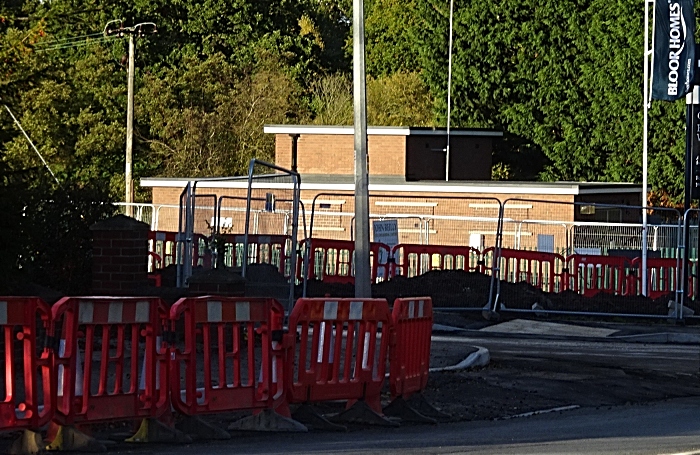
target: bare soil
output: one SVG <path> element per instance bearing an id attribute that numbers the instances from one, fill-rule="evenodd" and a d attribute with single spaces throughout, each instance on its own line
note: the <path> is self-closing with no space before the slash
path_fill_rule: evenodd
<path id="1" fill-rule="evenodd" d="M 533 412 L 574 406 L 599 408 L 621 405 L 635 405 L 678 397 L 700 396 L 700 377 L 695 374 L 661 373 L 653 371 L 613 368 L 606 366 L 596 367 L 586 364 L 556 360 L 541 362 L 512 359 L 506 361 L 492 360 L 487 367 L 472 370 L 431 373 L 424 396 L 434 406 L 449 414 L 456 420 L 488 420 L 509 418 Z"/>
<path id="2" fill-rule="evenodd" d="M 674 298 L 673 294 L 664 295 L 655 299 L 639 296 L 621 296 L 603 292 L 590 297 L 585 297 L 573 291 L 566 291 L 555 293 L 542 291 L 525 282 L 513 283 L 499 281 L 500 289 L 499 302 L 510 309 L 521 309 L 532 310 L 535 303 L 545 310 L 563 311 L 650 315 L 656 316 L 668 314 L 668 301 Z M 386 298 L 390 302 L 399 297 L 431 296 L 435 308 L 444 308 L 481 309 L 487 304 L 491 285 L 491 277 L 480 273 L 457 270 L 433 271 L 416 277 L 408 278 L 400 276 L 372 285 L 372 297 Z M 321 297 L 327 295 L 339 297 L 354 297 L 354 285 L 347 283 L 338 283 L 330 284 L 312 280 L 307 284 L 307 297 Z M 699 310 L 700 306 L 694 301 L 690 301 L 685 304 L 693 310 Z"/>

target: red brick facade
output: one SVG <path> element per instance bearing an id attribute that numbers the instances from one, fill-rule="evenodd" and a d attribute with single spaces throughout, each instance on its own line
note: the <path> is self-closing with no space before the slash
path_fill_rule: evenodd
<path id="1" fill-rule="evenodd" d="M 305 174 L 332 174 L 345 175 L 354 174 L 354 139 L 352 135 L 340 135 L 318 134 L 316 135 L 303 135 L 298 138 L 298 151 L 297 160 L 298 172 Z M 368 137 L 369 175 L 404 175 L 405 167 L 406 136 L 373 135 Z M 288 169 L 292 168 L 292 137 L 286 134 L 276 134 L 275 164 Z"/>
<path id="2" fill-rule="evenodd" d="M 638 222 L 641 214 L 635 210 L 599 211 L 587 215 L 573 203 L 592 202 L 632 205 L 641 205 L 641 192 L 638 186 L 626 184 L 612 184 L 513 182 L 469 181 L 471 176 L 490 175 L 492 137 L 485 131 L 465 131 L 456 136 L 454 155 L 460 157 L 461 166 L 452 166 L 450 182 L 420 181 L 419 175 L 433 175 L 436 180 L 444 179 L 445 155 L 441 148 L 445 135 L 439 131 L 401 128 L 391 129 L 376 128 L 368 133 L 370 216 L 399 219 L 400 242 L 410 243 L 494 245 L 500 203 L 504 204 L 503 246 L 534 249 L 543 236 L 554 236 L 556 248 L 565 248 L 569 240 L 568 229 L 574 221 L 616 221 Z M 276 135 L 276 165 L 289 169 L 294 162 L 292 151 L 296 139 L 296 167 L 302 178 L 301 198 L 306 212 L 306 224 L 300 223 L 299 238 L 306 236 L 314 213 L 313 237 L 351 240 L 354 223 L 354 141 L 351 128 L 275 126 L 266 128 L 266 132 Z M 261 181 L 253 192 L 255 212 L 251 221 L 260 234 L 289 234 L 290 226 L 282 201 L 291 199 L 291 189 L 280 190 Z M 237 197 L 222 201 L 222 224 L 229 233 L 244 232 L 246 181 L 239 180 L 226 183 L 199 182 L 197 193 Z M 153 204 L 177 206 L 185 181 L 148 179 L 143 186 L 153 186 Z M 170 208 L 159 211 L 159 230 L 177 231 L 177 209 Z M 213 209 L 203 209 L 197 214 L 196 231 L 207 234 L 213 220 Z M 263 202 L 267 192 L 272 192 L 279 203 L 275 213 L 265 212 Z M 455 175 L 464 178 L 452 180 Z"/>

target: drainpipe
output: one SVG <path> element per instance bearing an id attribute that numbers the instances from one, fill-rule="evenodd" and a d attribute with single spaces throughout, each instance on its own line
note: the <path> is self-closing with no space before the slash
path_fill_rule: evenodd
<path id="1" fill-rule="evenodd" d="M 291 170 L 297 174 L 297 164 L 298 144 L 299 134 L 289 134 L 292 139 L 291 152 Z"/>

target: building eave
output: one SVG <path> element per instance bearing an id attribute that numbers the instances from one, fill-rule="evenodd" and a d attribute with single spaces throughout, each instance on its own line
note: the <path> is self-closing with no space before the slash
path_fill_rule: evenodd
<path id="1" fill-rule="evenodd" d="M 352 126 L 305 125 L 265 125 L 263 130 L 265 134 L 313 135 L 354 135 L 354 130 Z M 400 136 L 446 136 L 448 132 L 443 128 L 398 127 L 369 126 L 367 129 L 367 135 Z M 503 132 L 494 130 L 478 129 L 451 129 L 450 136 L 493 137 L 503 137 Z"/>
<path id="2" fill-rule="evenodd" d="M 370 178 L 369 192 L 440 193 L 471 194 L 516 194 L 567 195 L 641 193 L 641 188 L 637 185 L 628 184 L 610 185 L 596 185 L 592 187 L 585 183 L 567 182 L 546 183 L 536 182 L 499 182 L 495 181 L 466 183 L 462 182 L 394 182 L 384 181 L 380 178 L 374 180 Z M 188 182 L 197 182 L 197 188 L 226 189 L 240 189 L 247 188 L 248 183 L 246 177 L 224 179 L 193 179 L 145 178 L 141 180 L 141 186 L 156 188 L 184 188 Z M 300 190 L 334 192 L 354 192 L 356 186 L 350 181 L 344 182 L 332 182 L 316 181 L 312 178 L 306 179 L 302 176 Z M 264 182 L 260 181 L 254 183 L 254 187 L 276 189 L 289 188 L 291 184 L 280 182 Z"/>

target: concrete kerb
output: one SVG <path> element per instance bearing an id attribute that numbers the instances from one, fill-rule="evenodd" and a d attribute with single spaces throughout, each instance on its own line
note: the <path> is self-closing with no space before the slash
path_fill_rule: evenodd
<path id="1" fill-rule="evenodd" d="M 679 344 L 700 344 L 700 334 L 695 334 L 672 332 L 662 332 L 658 333 L 640 334 L 622 335 L 609 337 L 609 339 L 620 341 L 643 343 Z"/>
<path id="2" fill-rule="evenodd" d="M 692 333 L 676 331 L 664 331 L 640 333 L 634 333 L 630 330 L 620 330 L 605 336 L 596 336 L 538 333 L 507 332 L 486 331 L 447 326 L 435 324 L 433 328 L 434 334 L 467 338 L 475 337 L 482 338 L 508 338 L 554 340 L 612 342 L 648 343 L 671 344 L 700 344 L 700 333 Z M 568 324 L 574 328 L 576 324 Z"/>
<path id="3" fill-rule="evenodd" d="M 430 368 L 428 372 L 436 372 L 449 371 L 464 370 L 472 368 L 486 366 L 490 360 L 490 355 L 488 350 L 483 347 L 475 346 L 476 350 L 460 362 L 454 365 L 436 368 Z"/>

